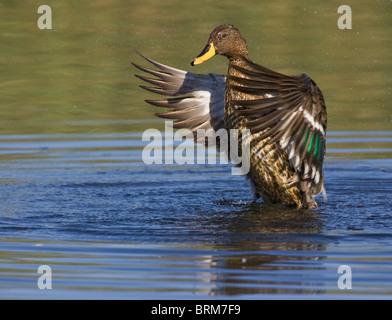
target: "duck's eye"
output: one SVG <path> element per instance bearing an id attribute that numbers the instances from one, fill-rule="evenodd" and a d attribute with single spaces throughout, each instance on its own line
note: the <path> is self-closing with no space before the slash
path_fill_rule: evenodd
<path id="1" fill-rule="evenodd" d="M 222 38 L 226 38 L 227 37 L 227 33 L 226 35 L 225 33 L 221 35 Z"/>

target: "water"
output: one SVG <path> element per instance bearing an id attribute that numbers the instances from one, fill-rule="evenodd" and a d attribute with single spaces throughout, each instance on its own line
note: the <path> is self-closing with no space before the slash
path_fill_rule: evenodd
<path id="1" fill-rule="evenodd" d="M 37 26 L 39 1 L 0 1 L 0 258 L 0 298 L 82 298 L 166 299 L 391 298 L 392 286 L 392 125 L 391 101 L 392 85 L 391 1 L 357 1 L 351 5 L 353 14 L 351 31 L 337 28 L 338 4 L 332 1 L 251 2 L 199 0 L 198 5 L 188 1 L 131 0 L 59 1 L 51 3 L 53 28 L 41 31 Z M 203 48 L 212 29 L 221 23 L 233 23 L 247 39 L 251 60 L 285 74 L 308 74 L 323 91 L 328 111 L 328 136 L 325 175 L 328 201 L 318 198 L 320 207 L 313 211 L 294 210 L 252 202 L 248 183 L 243 177 L 231 175 L 231 165 L 145 165 L 142 161 L 142 131 L 151 128 L 164 129 L 163 121 L 152 116 L 158 110 L 143 101 L 158 97 L 139 88 L 140 80 L 132 75 L 139 72 L 130 62 L 147 65 L 134 49 L 153 59 L 181 69 L 199 73 L 227 73 L 227 60 L 217 56 L 196 68 L 188 64 Z M 37 269 L 46 264 L 52 269 L 52 290 L 39 290 Z M 352 274 L 352 289 L 339 289 L 339 269 L 343 265 L 350 266 Z"/>
<path id="2" fill-rule="evenodd" d="M 392 214 L 391 210 L 392 170 L 392 149 L 382 145 L 392 141 L 392 132 L 331 132 L 328 139 L 331 156 L 327 157 L 325 171 L 328 203 L 319 198 L 320 207 L 313 211 L 292 210 L 276 205 L 253 203 L 247 181 L 242 177 L 230 175 L 230 165 L 145 165 L 141 160 L 142 148 L 148 143 L 141 141 L 141 133 L 31 135 L 10 135 L 0 137 L 1 172 L 0 189 L 1 195 L 0 298 L 65 298 L 200 299 L 211 298 L 222 299 L 299 298 L 329 298 L 344 297 L 389 298 L 392 290 Z M 37 270 L 40 265 L 49 265 L 53 271 L 52 290 L 40 290 L 37 286 L 38 277 Z M 352 290 L 340 290 L 337 283 L 340 276 L 337 272 L 340 265 L 348 265 L 352 272 Z M 362 143 L 373 143 L 371 148 L 356 148 Z M 383 157 L 373 158 L 381 153 Z"/>

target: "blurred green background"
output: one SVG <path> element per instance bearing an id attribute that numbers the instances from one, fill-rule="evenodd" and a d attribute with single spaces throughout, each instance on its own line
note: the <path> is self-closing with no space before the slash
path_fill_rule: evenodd
<path id="1" fill-rule="evenodd" d="M 228 63 L 224 57 L 215 57 L 202 65 L 191 67 L 190 62 L 204 47 L 212 29 L 219 24 L 231 23 L 238 27 L 247 40 L 251 59 L 260 64 L 280 72 L 290 74 L 305 73 L 312 77 L 323 91 L 329 113 L 328 131 L 355 130 L 392 130 L 391 90 L 392 84 L 392 2 L 388 0 L 372 1 L 241 1 L 184 1 L 176 0 L 154 1 L 150 0 L 78 1 L 22 1 L 0 0 L 0 134 L 36 134 L 140 131 L 152 126 L 147 119 L 153 119 L 156 109 L 146 104 L 143 100 L 155 96 L 139 88 L 140 81 L 132 75 L 139 72 L 131 65 L 131 61 L 146 64 L 136 53 L 136 49 L 151 58 L 178 68 L 199 73 L 226 73 Z M 338 17 L 337 8 L 343 4 L 351 6 L 353 30 L 340 30 L 337 25 Z M 53 30 L 39 30 L 37 20 L 42 15 L 36 12 L 42 4 L 51 5 Z M 163 123 L 157 122 L 154 126 L 163 128 Z"/>

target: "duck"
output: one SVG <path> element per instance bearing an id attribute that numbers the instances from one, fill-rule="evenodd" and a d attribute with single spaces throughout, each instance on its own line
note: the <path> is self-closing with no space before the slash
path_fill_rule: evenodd
<path id="1" fill-rule="evenodd" d="M 140 79 L 154 86 L 140 85 L 144 89 L 166 97 L 164 99 L 144 100 L 155 107 L 169 108 L 169 111 L 157 113 L 158 117 L 174 120 L 173 128 L 188 128 L 194 133 L 196 142 L 202 141 L 196 135 L 197 129 L 204 129 L 206 133 L 204 139 L 218 130 L 248 130 L 249 134 L 245 136 L 236 134 L 239 149 L 242 142 L 249 145 L 249 156 L 250 166 L 246 176 L 250 182 L 255 202 L 261 198 L 266 203 L 277 203 L 298 209 L 312 209 L 318 207 L 315 197 L 322 192 L 326 199 L 323 168 L 326 150 L 327 110 L 322 92 L 311 78 L 305 74 L 290 76 L 274 71 L 253 62 L 249 59 L 247 43 L 238 29 L 231 24 L 224 24 L 213 29 L 202 52 L 190 62 L 192 66 L 196 66 L 218 55 L 226 56 L 229 61 L 227 75 L 192 73 L 157 62 L 142 55 L 156 69 L 152 69 L 133 63 L 135 67 L 148 75 L 135 75 Z"/>

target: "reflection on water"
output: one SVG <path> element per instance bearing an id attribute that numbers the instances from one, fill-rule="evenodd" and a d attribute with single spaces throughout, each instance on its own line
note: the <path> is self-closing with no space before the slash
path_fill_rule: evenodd
<path id="1" fill-rule="evenodd" d="M 345 293 L 351 296 L 385 297 L 391 293 L 392 283 L 388 277 L 392 270 L 392 215 L 391 209 L 392 165 L 390 144 L 392 132 L 329 132 L 328 149 L 332 153 L 327 158 L 325 171 L 328 202 L 319 199 L 320 208 L 314 211 L 293 210 L 260 202 L 253 203 L 246 178 L 230 175 L 230 165 L 146 165 L 141 162 L 141 152 L 146 142 L 141 141 L 142 133 L 132 133 L 0 136 L 0 193 L 0 233 L 0 297 L 9 298 L 122 298 L 178 298 L 237 298 L 288 297 L 321 295 L 325 297 L 339 297 Z M 53 272 L 53 289 L 50 293 L 37 289 L 37 267 L 42 264 L 51 265 Z M 337 268 L 344 264 L 349 265 L 355 275 L 352 292 L 345 292 L 337 287 Z"/>
<path id="2" fill-rule="evenodd" d="M 236 1 L 215 2 L 200 0 L 197 6 L 188 1 L 104 1 L 82 2 L 73 0 L 50 3 L 53 14 L 53 30 L 37 29 L 39 1 L 1 1 L 0 20 L 2 50 L 0 64 L 0 298 L 180 298 L 240 298 L 313 297 L 390 297 L 392 285 L 391 192 L 392 186 L 391 109 L 392 65 L 390 3 L 386 1 L 353 3 L 353 30 L 337 29 L 337 6 L 335 2 L 315 1 L 311 3 L 271 1 L 240 4 Z M 322 90 L 328 107 L 328 144 L 325 172 L 328 203 L 318 199 L 321 208 L 311 212 L 299 211 L 252 202 L 249 185 L 243 177 L 231 175 L 229 165 L 146 165 L 141 162 L 142 132 L 149 128 L 163 129 L 163 122 L 152 118 L 156 109 L 146 105 L 147 93 L 141 90 L 130 62 L 142 63 L 134 49 L 157 61 L 182 69 L 199 73 L 227 73 L 227 62 L 222 56 L 193 69 L 189 63 L 205 44 L 211 30 L 220 23 L 234 23 L 246 38 L 251 58 L 262 65 L 287 74 L 308 73 Z M 53 290 L 37 289 L 37 267 L 42 264 L 51 265 L 53 272 Z M 353 271 L 353 289 L 348 292 L 337 288 L 337 268 L 344 263 Z"/>
<path id="3" fill-rule="evenodd" d="M 244 299 L 278 298 L 287 298 L 310 297 L 341 298 L 345 293 L 350 297 L 387 298 L 391 293 L 390 274 L 392 270 L 390 245 L 391 235 L 374 235 L 336 234 L 327 236 L 316 237 L 302 236 L 286 236 L 286 241 L 299 243 L 294 247 L 286 248 L 283 243 L 283 237 L 273 239 L 263 239 L 270 244 L 258 250 L 238 251 L 236 246 L 224 246 L 217 244 L 164 245 L 80 242 L 20 241 L 15 238 L 2 243 L 1 257 L 2 261 L 0 291 L 0 298 L 75 298 L 170 299 L 240 298 Z M 51 266 L 53 274 L 52 290 L 37 290 L 37 267 L 44 264 Z M 338 275 L 337 270 L 340 265 L 349 265 L 353 271 L 353 289 L 349 291 L 341 291 L 337 286 Z"/>

